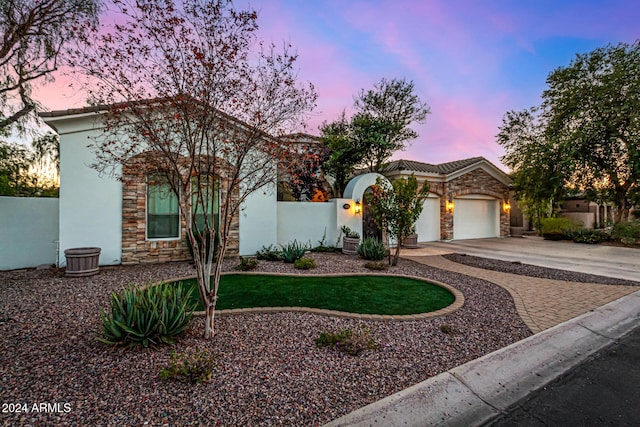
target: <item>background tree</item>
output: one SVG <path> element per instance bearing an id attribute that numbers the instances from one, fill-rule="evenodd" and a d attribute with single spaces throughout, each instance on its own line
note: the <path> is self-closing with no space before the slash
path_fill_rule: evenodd
<path id="1" fill-rule="evenodd" d="M 31 149 L 25 145 L 17 143 L 12 143 L 1 140 L 4 136 L 0 135 L 0 195 L 4 196 L 25 197 L 58 197 L 58 178 L 57 159 L 59 159 L 58 136 L 52 133 L 34 139 L 31 144 Z M 0 131 L 6 137 L 9 130 L 5 128 L 4 132 Z"/>
<path id="2" fill-rule="evenodd" d="M 93 143 L 97 161 L 94 167 L 101 171 L 112 171 L 138 154 L 147 152 L 146 173 L 162 176 L 177 197 L 181 217 L 187 219 L 186 232 L 192 247 L 200 295 L 206 311 L 204 337 L 212 338 L 214 334 L 214 316 L 221 271 L 233 221 L 250 193 L 276 184 L 278 163 L 284 161 L 287 149 L 282 136 L 292 133 L 304 122 L 304 113 L 314 107 L 316 96 L 311 85 L 299 85 L 296 80 L 295 55 L 291 54 L 288 45 L 279 53 L 274 46 L 265 46 L 256 38 L 257 14 L 254 10 L 235 10 L 229 0 L 186 0 L 182 2 L 146 0 L 114 2 L 122 17 L 113 28 L 105 28 L 95 34 L 86 49 L 76 51 L 72 63 L 96 79 L 91 89 L 92 103 L 111 106 L 104 116 L 104 135 Z M 214 195 L 219 190 L 219 220 L 217 225 L 213 214 Z M 220 243 L 216 251 L 206 250 L 214 240 Z"/>
<path id="3" fill-rule="evenodd" d="M 424 202 L 429 192 L 429 185 L 425 182 L 420 189 L 416 177 L 412 174 L 407 178 L 402 178 L 394 180 L 391 185 L 385 180 L 378 178 L 371 194 L 367 195 L 367 202 L 371 205 L 375 219 L 382 230 L 386 231 L 387 239 L 396 239 L 396 246 L 393 259 L 389 253 L 391 265 L 396 266 L 399 259 L 401 245 L 405 238 L 415 232 L 415 225 L 423 209 Z"/>
<path id="4" fill-rule="evenodd" d="M 32 97 L 33 83 L 52 78 L 51 73 L 57 69 L 62 48 L 71 40 L 83 40 L 85 35 L 84 30 L 88 25 L 96 22 L 98 11 L 98 0 L 2 0 L 0 4 L 0 72 L 2 76 L 0 82 L 0 129 L 8 127 L 14 124 L 22 125 L 30 113 L 36 109 L 37 103 Z"/>
<path id="5" fill-rule="evenodd" d="M 415 86 L 413 82 L 402 79 L 394 79 L 388 80 L 383 78 L 380 82 L 374 85 L 374 89 L 362 90 L 354 100 L 354 105 L 356 112 L 351 121 L 355 139 L 365 146 L 363 164 L 374 172 L 379 172 L 384 164 L 393 153 L 405 148 L 406 143 L 418 137 L 418 133 L 409 127 L 416 123 L 423 123 L 430 112 L 428 105 L 420 100 L 419 96 L 415 94 Z"/>
<path id="6" fill-rule="evenodd" d="M 415 93 L 415 86 L 413 82 L 402 79 L 394 79 L 388 80 L 384 78 L 369 91 L 363 89 L 354 99 L 355 114 L 348 120 L 343 112 L 339 119 L 330 123 L 325 122 L 320 128 L 323 141 L 329 149 L 330 156 L 324 167 L 325 172 L 335 178 L 335 194 L 341 196 L 348 180 L 357 168 L 366 168 L 373 172 L 379 172 L 394 152 L 404 149 L 407 143 L 419 135 L 410 126 L 416 123 L 423 123 L 430 111 L 428 106 Z"/>
<path id="7" fill-rule="evenodd" d="M 22 196 L 29 195 L 29 189 L 33 185 L 29 177 L 28 172 L 31 165 L 32 154 L 24 145 L 6 142 L 0 140 L 0 195 L 5 196 Z"/>
<path id="8" fill-rule="evenodd" d="M 567 186 L 569 185 L 569 176 L 562 162 L 555 154 L 559 148 L 546 138 L 544 124 L 539 121 L 536 108 L 517 112 L 508 112 L 505 116 L 497 138 L 499 143 L 505 148 L 506 154 L 501 159 L 504 164 L 512 170 L 511 176 L 515 190 L 515 196 L 526 216 L 532 220 L 534 227 L 538 227 L 541 219 L 548 216 L 552 213 L 555 206 L 565 198 Z"/>
<path id="9" fill-rule="evenodd" d="M 557 196 L 560 183 L 571 185 L 592 198 L 612 202 L 616 205 L 616 223 L 628 218 L 628 213 L 637 193 L 640 180 L 640 43 L 611 45 L 575 57 L 568 67 L 560 67 L 548 75 L 547 82 L 548 88 L 542 94 L 543 102 L 535 117 L 541 127 L 536 132 L 536 142 L 532 142 L 526 133 L 522 134 L 519 127 L 510 125 L 517 113 L 509 113 L 497 141 L 506 149 L 506 162 L 513 162 L 514 174 L 524 176 L 527 170 L 532 173 L 540 172 L 536 167 L 544 167 L 551 170 L 544 172 L 547 183 L 551 182 L 552 192 Z M 528 198 L 538 198 L 532 188 L 525 190 Z M 514 161 L 518 156 L 524 158 L 520 162 Z"/>
<path id="10" fill-rule="evenodd" d="M 364 155 L 363 148 L 353 136 L 352 128 L 343 111 L 339 119 L 330 123 L 324 122 L 320 128 L 322 134 L 321 139 L 328 151 L 328 158 L 322 163 L 322 168 L 326 175 L 333 177 L 333 188 L 335 197 L 342 197 L 343 192 L 350 178 L 353 174 L 357 165 L 361 164 Z"/>

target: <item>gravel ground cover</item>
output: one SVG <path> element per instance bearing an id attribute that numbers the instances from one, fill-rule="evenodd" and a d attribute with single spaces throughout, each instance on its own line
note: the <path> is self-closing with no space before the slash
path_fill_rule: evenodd
<path id="1" fill-rule="evenodd" d="M 497 271 L 534 277 L 575 282 L 615 285 L 619 285 L 640 286 L 640 282 L 622 279 L 582 273 L 556 269 L 542 267 L 533 265 L 474 256 L 464 254 L 455 253 L 442 255 L 443 257 L 451 261 L 479 268 Z"/>
<path id="2" fill-rule="evenodd" d="M 112 348 L 97 342 L 95 333 L 99 326 L 99 309 L 106 306 L 110 292 L 124 288 L 129 283 L 174 278 L 193 274 L 189 263 L 103 268 L 99 275 L 87 278 L 66 278 L 50 271 L 0 272 L 0 367 L 1 425 L 78 426 L 206 425 L 241 426 L 313 426 L 322 424 L 435 375 L 529 336 L 531 332 L 517 315 L 511 296 L 500 287 L 478 279 L 434 269 L 403 259 L 391 272 L 415 275 L 447 283 L 459 289 L 465 295 L 466 305 L 453 314 L 429 320 L 406 322 L 366 322 L 300 313 L 246 314 L 218 318 L 216 338 L 210 341 L 201 340 L 202 319 L 197 317 L 176 345 L 147 349 Z M 159 379 L 159 371 L 168 365 L 172 351 L 192 354 L 197 349 L 207 349 L 218 356 L 213 381 L 198 386 Z M 320 333 L 346 327 L 357 328 L 364 323 L 381 346 L 357 357 L 315 347 L 314 340 Z M 318 264 L 315 273 L 367 272 L 360 258 L 339 254 L 311 254 Z M 259 271 L 298 273 L 290 264 L 260 262 Z M 447 324 L 457 333 L 445 334 L 439 327 Z M 235 263 L 226 265 L 229 271 Z"/>

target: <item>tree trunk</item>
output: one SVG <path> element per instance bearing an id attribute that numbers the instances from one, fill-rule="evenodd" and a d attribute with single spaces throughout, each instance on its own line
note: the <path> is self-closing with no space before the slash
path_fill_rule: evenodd
<path id="1" fill-rule="evenodd" d="M 615 224 L 628 220 L 630 207 L 627 203 L 627 193 L 626 189 L 620 188 L 616 188 L 616 214 L 614 220 Z"/>
<path id="2" fill-rule="evenodd" d="M 396 244 L 395 253 L 393 257 L 392 264 L 392 266 L 397 266 L 399 258 L 400 252 L 401 241 L 399 238 Z"/>
<path id="3" fill-rule="evenodd" d="M 214 324 L 215 318 L 215 307 L 216 303 L 214 298 L 214 302 L 208 304 L 205 308 L 205 324 L 204 339 L 213 339 L 215 334 Z"/>

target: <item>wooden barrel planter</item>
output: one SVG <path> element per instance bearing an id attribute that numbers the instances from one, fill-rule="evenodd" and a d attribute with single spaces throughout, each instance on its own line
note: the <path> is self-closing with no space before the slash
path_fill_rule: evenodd
<path id="1" fill-rule="evenodd" d="M 418 248 L 418 236 L 417 234 L 413 234 L 406 237 L 405 238 L 402 243 L 402 246 L 406 248 Z"/>
<path id="2" fill-rule="evenodd" d="M 71 277 L 83 277 L 98 274 L 99 270 L 99 259 L 101 248 L 95 247 L 84 247 L 80 248 L 71 248 L 64 251 L 67 265 L 65 275 Z"/>
<path id="3" fill-rule="evenodd" d="M 343 244 L 342 253 L 350 255 L 354 255 L 357 254 L 357 248 L 360 242 L 360 239 L 358 238 L 343 237 Z"/>

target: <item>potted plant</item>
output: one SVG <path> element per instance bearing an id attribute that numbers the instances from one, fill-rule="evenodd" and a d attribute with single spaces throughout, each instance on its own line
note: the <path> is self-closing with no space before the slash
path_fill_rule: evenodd
<path id="1" fill-rule="evenodd" d="M 348 226 L 342 226 L 341 230 L 343 234 L 343 243 L 342 252 L 345 254 L 353 255 L 357 254 L 357 247 L 360 241 L 360 236 L 358 232 L 352 231 Z"/>

